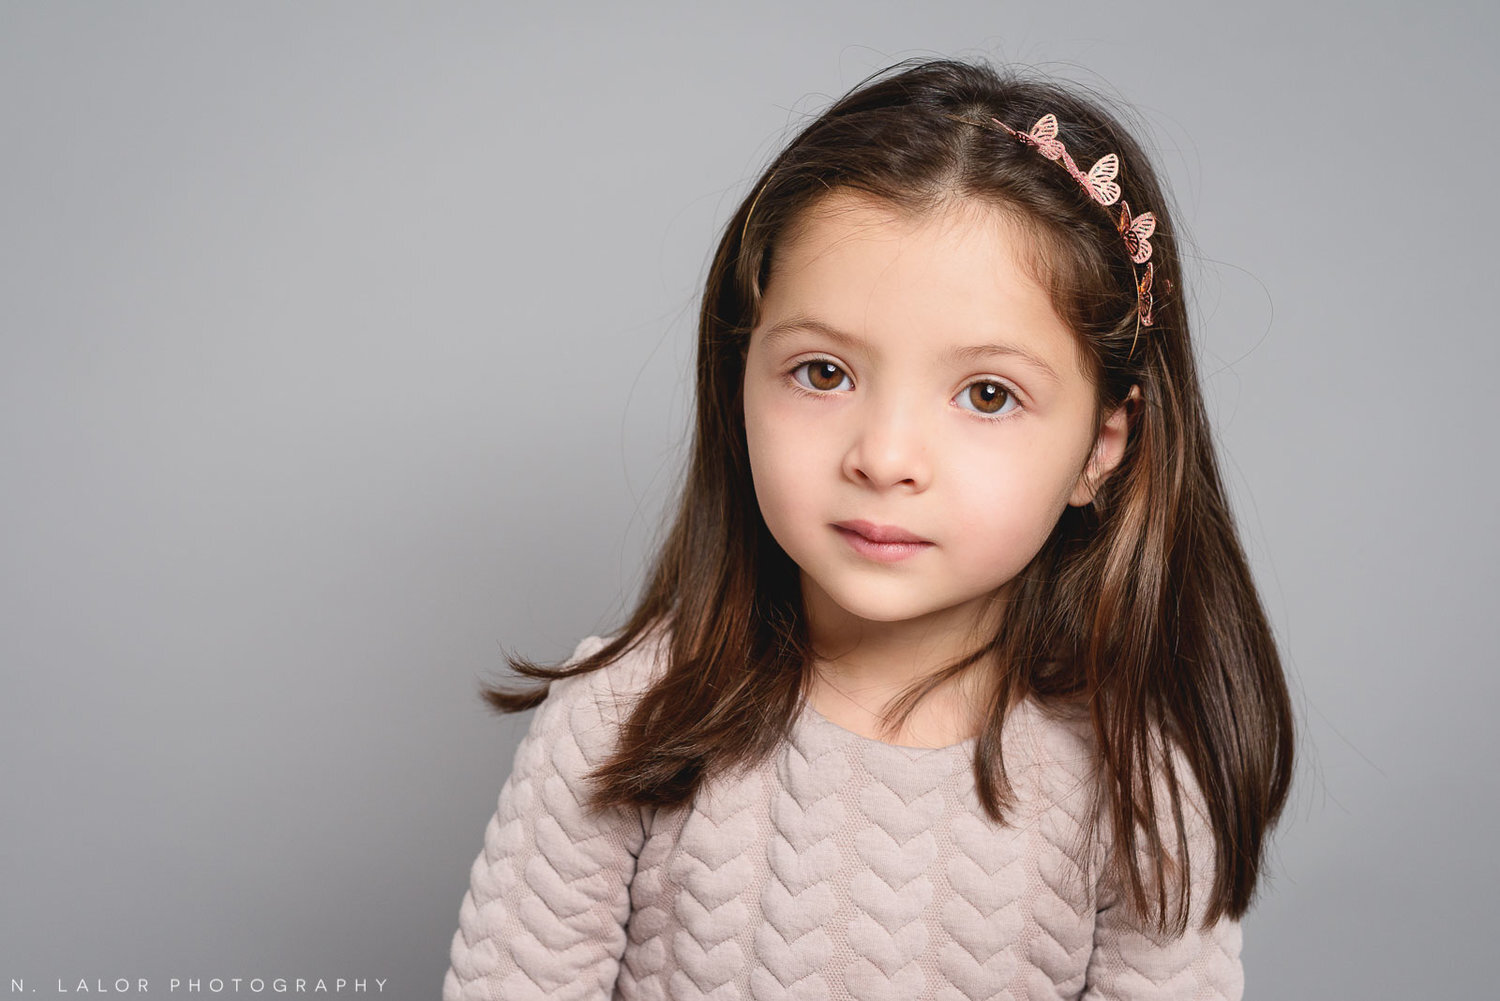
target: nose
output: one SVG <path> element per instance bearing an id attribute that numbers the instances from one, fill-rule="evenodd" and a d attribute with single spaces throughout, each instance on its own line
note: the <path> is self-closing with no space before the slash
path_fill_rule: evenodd
<path id="1" fill-rule="evenodd" d="M 916 400 L 904 400 L 892 393 L 884 397 L 870 396 L 854 416 L 854 430 L 843 460 L 843 474 L 853 481 L 882 490 L 902 486 L 915 490 L 925 489 L 931 478 L 929 431 Z"/>

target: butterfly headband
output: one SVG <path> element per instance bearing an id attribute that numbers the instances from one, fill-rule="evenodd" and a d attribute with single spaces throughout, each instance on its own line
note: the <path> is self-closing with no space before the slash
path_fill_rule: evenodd
<path id="1" fill-rule="evenodd" d="M 1060 163 L 1093 200 L 1106 208 L 1120 202 L 1121 210 L 1116 226 L 1134 265 L 1145 265 L 1138 278 L 1137 337 L 1141 326 L 1151 327 L 1154 318 L 1152 247 L 1148 239 L 1155 233 L 1156 221 L 1152 211 L 1132 217 L 1128 203 L 1121 200 L 1122 189 L 1116 181 L 1120 166 L 1119 158 L 1114 152 L 1101 157 L 1086 173 L 1080 170 L 1058 137 L 1059 125 L 1055 115 L 1048 113 L 1038 120 L 1029 132 L 1019 132 L 995 118 L 989 119 L 1023 143 L 1034 148 L 1048 159 Z M 1164 291 L 1170 293 L 1171 283 L 1163 279 Z M 982 125 L 967 119 L 954 118 L 972 125 Z M 1132 355 L 1137 338 L 1133 338 L 1130 353 Z"/>

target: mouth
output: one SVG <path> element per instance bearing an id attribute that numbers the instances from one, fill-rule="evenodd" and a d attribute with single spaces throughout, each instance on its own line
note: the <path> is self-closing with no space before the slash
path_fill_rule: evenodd
<path id="1" fill-rule="evenodd" d="M 929 540 L 924 539 L 897 526 L 887 525 L 879 525 L 863 520 L 849 520 L 835 523 L 834 527 L 848 533 L 856 534 L 872 543 L 914 543 L 931 544 Z"/>
<path id="2" fill-rule="evenodd" d="M 832 525 L 854 552 L 866 559 L 882 563 L 893 563 L 906 559 L 931 548 L 934 544 L 896 526 L 883 526 L 861 521 L 846 521 Z"/>

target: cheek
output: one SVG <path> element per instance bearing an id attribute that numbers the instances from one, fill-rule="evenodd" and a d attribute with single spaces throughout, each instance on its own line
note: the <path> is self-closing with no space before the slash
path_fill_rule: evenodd
<path id="1" fill-rule="evenodd" d="M 764 518 L 775 534 L 778 529 L 806 498 L 810 478 L 807 474 L 813 458 L 807 454 L 808 436 L 796 434 L 796 422 L 789 419 L 784 406 L 780 408 L 753 387 L 746 386 L 745 415 L 747 450 L 757 500 Z"/>
<path id="2" fill-rule="evenodd" d="M 778 449 L 778 425 L 763 396 L 752 383 L 747 383 L 744 393 L 744 417 L 747 451 L 753 478 L 758 487 L 763 482 L 769 482 L 774 472 L 772 465 Z"/>
<path id="3" fill-rule="evenodd" d="M 1059 457 L 1058 451 L 1041 442 L 1000 452 L 992 450 L 963 457 L 953 456 L 949 475 L 961 478 L 954 493 L 953 518 L 960 531 L 980 546 L 1024 556 L 1023 563 L 1030 559 L 1050 535 L 1064 509 L 1076 477 L 1071 468 L 1071 456 Z"/>

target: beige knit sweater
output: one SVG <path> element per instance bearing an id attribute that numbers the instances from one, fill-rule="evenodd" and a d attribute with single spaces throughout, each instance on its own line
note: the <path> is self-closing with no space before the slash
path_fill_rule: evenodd
<path id="1" fill-rule="evenodd" d="M 944 999 L 1240 999 L 1243 986 L 1240 925 L 1226 920 L 1205 931 L 1198 928 L 1211 874 L 1211 839 L 1193 800 L 1188 804 L 1194 911 L 1185 937 L 1162 942 L 1133 924 L 1112 887 L 1092 881 L 1106 848 L 1099 837 L 1082 853 L 1073 849 L 1089 801 L 1087 732 L 1022 708 L 1008 728 L 1004 760 L 1021 799 L 1004 827 L 986 819 L 978 802 L 971 772 L 972 740 L 939 750 L 891 746 L 842 729 L 807 706 L 780 751 L 752 771 L 708 783 L 688 810 L 613 808 L 597 815 L 585 811 L 583 775 L 609 752 L 617 722 L 661 665 L 660 645 L 645 645 L 600 671 L 555 682 L 518 749 L 463 899 L 442 1001 L 549 999 Z M 575 661 L 605 643 L 592 635 L 577 646 Z"/>

